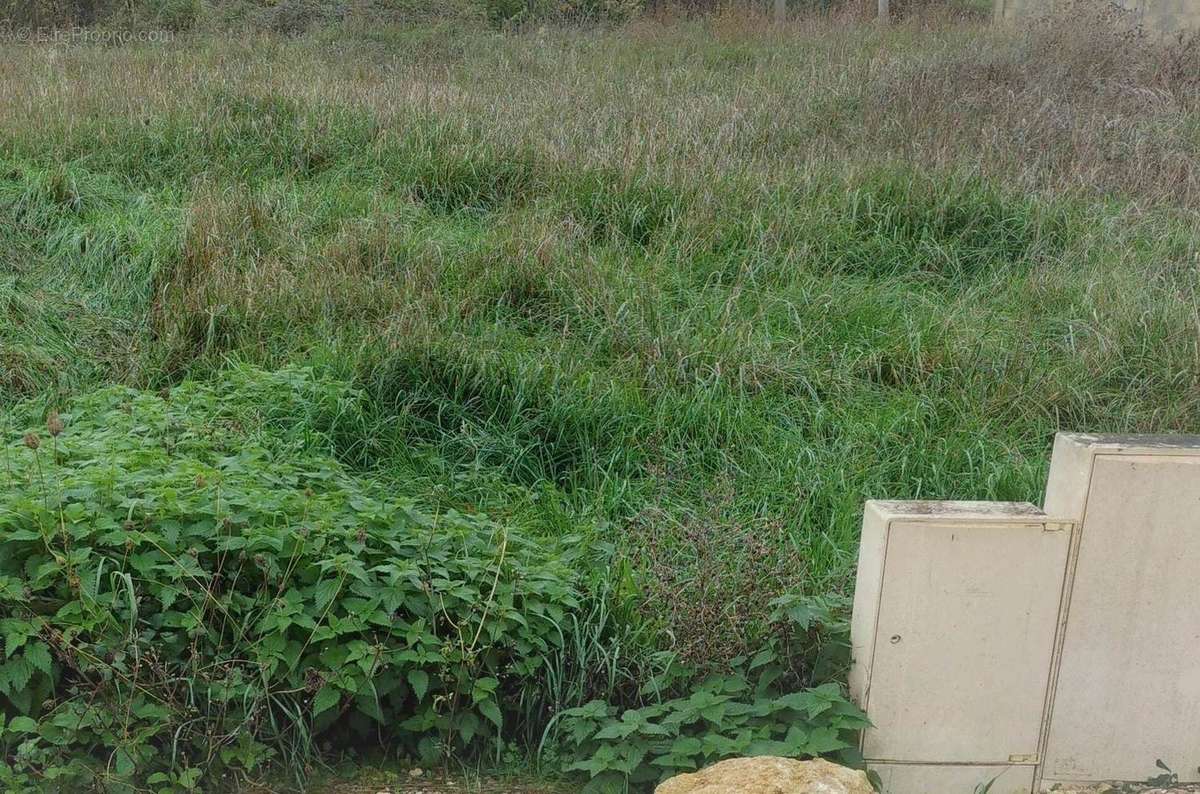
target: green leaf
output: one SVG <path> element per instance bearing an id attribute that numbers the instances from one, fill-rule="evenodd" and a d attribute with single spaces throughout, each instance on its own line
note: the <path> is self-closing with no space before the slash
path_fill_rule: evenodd
<path id="1" fill-rule="evenodd" d="M 594 738 L 598 740 L 617 739 L 622 739 L 626 738 L 637 731 L 638 727 L 636 724 L 624 722 L 613 722 L 606 726 L 596 733 Z"/>
<path id="2" fill-rule="evenodd" d="M 24 655 L 25 659 L 37 670 L 41 671 L 47 675 L 51 675 L 51 657 L 48 647 L 44 642 L 36 641 L 27 645 Z"/>
<path id="3" fill-rule="evenodd" d="M 497 679 L 490 677 L 480 677 L 474 683 L 472 693 L 472 697 L 475 702 L 493 697 L 495 691 L 499 683 Z"/>
<path id="4" fill-rule="evenodd" d="M 585 784 L 581 790 L 581 794 L 621 794 L 626 791 L 626 781 L 624 776 L 614 772 L 607 772 L 594 777 Z"/>
<path id="5" fill-rule="evenodd" d="M 748 666 L 748 670 L 753 670 L 770 663 L 776 661 L 777 657 L 775 650 L 771 647 L 767 647 L 757 653 Z"/>
<path id="6" fill-rule="evenodd" d="M 503 720 L 500 710 L 495 700 L 486 700 L 476 703 L 477 707 L 481 713 L 491 721 L 497 728 L 501 728 Z"/>
<path id="7" fill-rule="evenodd" d="M 341 697 L 341 693 L 337 688 L 329 684 L 325 684 L 317 694 L 312 705 L 312 716 L 315 717 L 332 707 L 340 702 Z"/>
<path id="8" fill-rule="evenodd" d="M 11 696 L 26 687 L 32 677 L 34 670 L 33 666 L 23 658 L 11 660 L 0 666 L 0 691 Z"/>
<path id="9" fill-rule="evenodd" d="M 760 739 L 750 743 L 746 750 L 746 756 L 770 756 L 793 757 L 797 754 L 791 746 L 784 742 L 765 739 Z"/>
<path id="10" fill-rule="evenodd" d="M 136 762 L 133 755 L 127 747 L 121 747 L 116 750 L 113 758 L 114 770 L 119 777 L 128 777 L 133 774 L 136 769 Z"/>
<path id="11" fill-rule="evenodd" d="M 414 693 L 416 700 L 419 702 L 423 700 L 428 689 L 429 680 L 429 676 L 425 671 L 418 669 L 413 669 L 408 672 L 406 678 Z"/>
<path id="12" fill-rule="evenodd" d="M 826 727 L 818 727 L 809 732 L 805 746 L 805 753 L 816 756 L 848 748 L 850 744 L 840 738 L 836 730 Z"/>
<path id="13" fill-rule="evenodd" d="M 478 733 L 481 726 L 479 718 L 473 713 L 468 711 L 461 715 L 458 721 L 458 732 L 464 743 L 469 745 Z"/>
<path id="14" fill-rule="evenodd" d="M 324 609 L 328 604 L 335 597 L 339 590 L 341 583 L 338 579 L 333 578 L 323 580 L 315 587 L 315 596 L 316 606 L 320 609 Z"/>
<path id="15" fill-rule="evenodd" d="M 14 619 L 3 621 L 3 633 L 5 653 L 6 657 L 10 657 L 23 646 L 29 637 L 36 633 L 36 628 L 28 622 Z"/>
<path id="16" fill-rule="evenodd" d="M 387 724 L 387 719 L 381 708 L 378 700 L 374 692 L 370 691 L 370 687 L 366 687 L 365 691 L 359 692 L 355 699 L 355 703 L 358 711 L 366 715 L 380 724 Z"/>
<path id="17" fill-rule="evenodd" d="M 27 716 L 17 716 L 12 718 L 5 730 L 10 733 L 20 733 L 25 734 L 37 732 L 38 724 L 35 720 Z"/>

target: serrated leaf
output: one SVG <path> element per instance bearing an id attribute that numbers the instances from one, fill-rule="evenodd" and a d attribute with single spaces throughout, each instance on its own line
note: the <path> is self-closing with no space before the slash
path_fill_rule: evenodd
<path id="1" fill-rule="evenodd" d="M 478 733 L 481 726 L 479 718 L 473 712 L 467 712 L 462 715 L 458 721 L 458 731 L 460 736 L 465 744 L 470 744 Z"/>
<path id="2" fill-rule="evenodd" d="M 581 790 L 581 794 L 619 794 L 626 790 L 624 777 L 614 772 L 608 772 L 597 775 L 587 782 Z"/>
<path id="3" fill-rule="evenodd" d="M 357 710 L 381 724 L 386 724 L 386 718 L 381 709 L 377 698 L 374 692 L 369 691 L 359 692 L 355 699 Z"/>
<path id="4" fill-rule="evenodd" d="M 425 695 L 428 690 L 429 676 L 425 671 L 418 669 L 412 669 L 407 674 L 406 678 L 410 686 L 413 690 L 415 697 L 418 702 L 424 700 Z"/>
<path id="5" fill-rule="evenodd" d="M 323 580 L 316 585 L 314 592 L 315 603 L 318 609 L 323 609 L 336 595 L 342 583 L 337 579 L 332 578 Z"/>
<path id="6" fill-rule="evenodd" d="M 136 762 L 131 752 L 125 746 L 117 749 L 114 755 L 113 760 L 115 772 L 120 777 L 129 777 L 136 769 Z"/>
<path id="7" fill-rule="evenodd" d="M 34 668 L 23 658 L 11 660 L 0 666 L 0 691 L 10 696 L 26 687 L 33 674 Z"/>
<path id="8" fill-rule="evenodd" d="M 13 621 L 6 621 L 7 625 L 4 632 L 4 640 L 5 656 L 10 657 L 19 649 L 23 647 L 29 636 L 35 633 L 33 627 L 22 621 L 11 620 Z"/>
<path id="9" fill-rule="evenodd" d="M 604 727 L 596 733 L 594 738 L 598 740 L 623 739 L 627 737 L 638 730 L 638 725 L 634 723 L 615 721 Z"/>
<path id="10" fill-rule="evenodd" d="M 472 697 L 475 702 L 491 698 L 499 684 L 498 680 L 492 677 L 480 677 L 474 683 L 472 693 Z"/>
<path id="11" fill-rule="evenodd" d="M 51 675 L 51 656 L 47 645 L 40 641 L 36 641 L 26 646 L 24 656 L 31 666 L 47 675 Z"/>
<path id="12" fill-rule="evenodd" d="M 827 727 L 818 727 L 809 732 L 805 745 L 805 753 L 816 756 L 848 748 L 850 744 L 841 739 L 836 731 Z"/>

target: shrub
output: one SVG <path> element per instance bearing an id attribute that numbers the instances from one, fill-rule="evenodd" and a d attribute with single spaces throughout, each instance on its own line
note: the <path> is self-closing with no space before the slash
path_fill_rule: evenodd
<path id="1" fill-rule="evenodd" d="M 599 700 L 564 711 L 548 729 L 571 762 L 566 769 L 590 775 L 583 792 L 615 792 L 641 787 L 680 773 L 693 771 L 730 756 L 774 755 L 788 757 L 808 757 L 833 754 L 846 764 L 860 763 L 854 736 L 868 724 L 863 713 L 848 699 L 834 679 L 842 679 L 849 659 L 848 626 L 839 616 L 845 607 L 835 599 L 811 599 L 790 595 L 773 600 L 768 642 L 752 657 L 734 658 L 731 673 L 712 675 L 693 685 L 687 695 L 628 710 Z M 655 688 L 672 675 L 688 674 L 682 667 L 669 667 L 658 679 L 647 682 L 645 689 Z M 796 669 L 797 659 L 807 660 L 807 669 Z M 800 687 L 815 683 L 820 685 L 806 690 Z"/>
<path id="2" fill-rule="evenodd" d="M 558 548 L 477 516 L 427 513 L 344 469 L 320 450 L 328 428 L 351 412 L 335 410 L 346 391 L 321 386 L 296 371 L 270 375 L 245 370 L 211 386 L 185 385 L 160 395 L 109 387 L 77 402 L 63 433 L 41 440 L 32 432 L 6 449 L 0 505 L 0 627 L 3 784 L 11 787 L 124 786 L 143 780 L 165 789 L 194 787 L 224 771 L 253 776 L 268 763 L 302 760 L 313 740 L 344 746 L 383 739 L 429 761 L 451 749 L 471 754 L 538 713 L 537 683 L 550 657 L 564 644 L 563 619 L 582 604 L 577 578 Z M 291 417 L 300 427 L 283 431 L 289 407 L 328 405 L 334 412 Z"/>
<path id="3" fill-rule="evenodd" d="M 562 730 L 573 753 L 581 758 L 567 768 L 587 772 L 591 777 L 583 792 L 624 791 L 627 786 L 653 783 L 667 777 L 698 769 L 726 757 L 764 755 L 791 757 L 809 757 L 842 751 L 849 759 L 855 733 L 868 725 L 859 710 L 848 701 L 835 683 L 811 690 L 780 695 L 755 690 L 743 675 L 709 677 L 688 696 L 637 709 L 620 710 L 600 700 L 564 712 Z"/>
<path id="4" fill-rule="evenodd" d="M 734 663 L 742 672 L 709 680 L 682 698 L 699 673 L 651 646 L 658 636 L 637 627 L 628 570 L 576 534 L 551 541 L 477 515 L 426 512 L 385 485 L 341 465 L 330 452 L 371 426 L 360 392 L 307 370 L 232 368 L 208 384 L 188 383 L 156 393 L 109 386 L 75 401 L 70 412 L 3 444 L 0 501 L 0 786 L 13 789 L 191 790 L 223 781 L 255 780 L 282 766 L 303 776 L 314 754 L 380 744 L 426 763 L 554 738 L 548 758 L 569 772 L 589 772 L 592 788 L 643 783 L 718 756 L 761 751 L 803 755 L 844 749 L 862 717 L 834 686 L 788 695 L 824 675 L 813 663 L 845 656 L 839 606 L 790 597 L 775 602 L 770 642 L 755 658 Z"/>
<path id="5" fill-rule="evenodd" d="M 487 18 L 493 25 L 515 25 L 533 21 L 552 19 L 578 21 L 622 22 L 634 18 L 645 6 L 644 0 L 483 0 Z"/>

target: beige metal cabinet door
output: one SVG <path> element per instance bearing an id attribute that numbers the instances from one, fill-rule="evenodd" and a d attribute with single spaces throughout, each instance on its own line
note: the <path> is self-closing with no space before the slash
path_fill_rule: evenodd
<path id="1" fill-rule="evenodd" d="M 1043 774 L 1043 789 L 1057 781 L 1140 780 L 1159 773 L 1155 763 L 1160 758 L 1186 781 L 1200 780 L 1200 581 L 1200 440 L 1125 437 L 1063 436 L 1056 447 L 1046 509 L 1081 519 L 1077 561 L 1049 727 Z"/>
<path id="2" fill-rule="evenodd" d="M 875 549 L 860 580 L 865 602 L 875 598 L 875 609 L 856 598 L 856 654 L 870 653 L 870 659 L 856 659 L 855 693 L 876 725 L 864 734 L 863 754 L 873 761 L 936 764 L 997 765 L 1036 763 L 1070 538 L 1069 525 L 1049 523 L 1033 505 L 969 503 L 873 503 L 864 524 L 863 549 Z M 865 627 L 874 611 L 873 629 Z"/>
<path id="3" fill-rule="evenodd" d="M 902 792 L 906 794 L 974 794 L 989 785 L 988 794 L 1029 794 L 1033 789 L 1035 766 L 1000 766 L 888 764 L 873 764 L 871 768 L 879 775 L 883 793 Z"/>

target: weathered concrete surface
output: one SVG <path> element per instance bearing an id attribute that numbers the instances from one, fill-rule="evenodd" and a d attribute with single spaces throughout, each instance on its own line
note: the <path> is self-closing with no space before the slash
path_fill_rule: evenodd
<path id="1" fill-rule="evenodd" d="M 1200 625 L 1195 561 L 1200 558 L 1200 439 L 1182 439 L 1168 447 L 1157 439 L 1061 434 L 1056 441 L 1047 491 L 1046 513 L 1081 522 L 1057 678 L 1049 713 L 1042 773 L 1043 788 L 1094 780 L 1145 781 L 1163 772 L 1156 764 L 1160 758 L 1186 783 L 1200 782 Z"/>
<path id="2" fill-rule="evenodd" d="M 1114 5 L 1127 11 L 1130 22 L 1140 25 L 1148 30 L 1168 33 L 1200 28 L 1200 0 L 1113 0 Z M 995 17 L 1004 20 L 1021 20 L 1034 18 L 1052 9 L 1054 4 L 1045 0 L 995 0 Z"/>
<path id="3" fill-rule="evenodd" d="M 1052 520 L 1031 503 L 869 501 L 865 508 L 852 627 L 851 694 L 874 723 L 864 734 L 861 748 L 869 766 L 879 772 L 887 791 L 908 794 L 969 793 L 995 779 L 991 794 L 1029 794 L 1032 787 L 1031 766 L 1036 763 L 1072 524 Z"/>
<path id="4" fill-rule="evenodd" d="M 1200 437 L 1059 435 L 1055 444 L 1044 509 L 1000 503 L 868 502 L 865 509 L 852 631 L 851 693 L 873 722 L 861 744 L 868 766 L 879 774 L 885 794 L 932 794 L 987 789 L 991 794 L 1076 793 L 1100 780 L 1150 781 L 1173 769 L 1178 792 L 1200 782 L 1200 614 L 1195 563 L 1200 557 Z M 1160 793 L 1152 786 L 1125 783 L 1086 794 Z"/>
<path id="5" fill-rule="evenodd" d="M 1075 786 L 1055 787 L 1049 790 L 1054 794 L 1191 794 L 1195 792 L 1200 792 L 1200 785 L 1187 785 L 1167 788 L 1124 783 L 1103 783 L 1092 786 L 1079 787 Z"/>
<path id="6" fill-rule="evenodd" d="M 656 787 L 655 794 L 875 794 L 864 772 L 847 768 L 823 760 L 801 761 L 778 757 L 765 756 L 761 757 L 729 759 L 695 773 L 679 775 Z"/>

